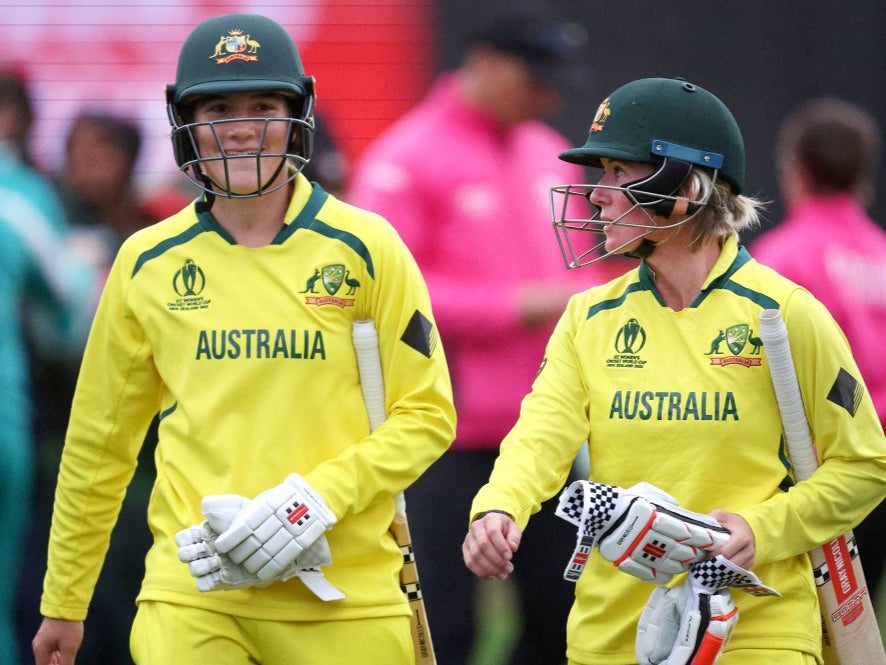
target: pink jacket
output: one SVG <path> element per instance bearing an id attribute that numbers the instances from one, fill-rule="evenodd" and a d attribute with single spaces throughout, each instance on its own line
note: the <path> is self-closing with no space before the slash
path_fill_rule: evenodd
<path id="1" fill-rule="evenodd" d="M 354 169 L 348 200 L 383 215 L 395 226 L 415 257 L 428 284 L 440 335 L 449 361 L 458 416 L 457 435 L 453 448 L 495 448 L 518 417 L 520 400 L 530 389 L 553 325 L 530 331 L 521 326 L 515 304 L 517 290 L 524 284 L 542 282 L 562 284 L 570 280 L 577 292 L 594 282 L 592 269 L 566 270 L 551 223 L 549 188 L 553 185 L 585 182 L 582 169 L 558 160 L 558 154 L 569 146 L 564 138 L 542 122 L 528 122 L 509 129 L 461 103 L 453 75 L 447 74 L 440 78 L 426 98 L 373 142 Z"/>
<path id="2" fill-rule="evenodd" d="M 851 195 L 839 194 L 810 199 L 794 207 L 781 224 L 758 238 L 749 248 L 753 257 L 808 289 L 827 307 L 845 333 L 882 422 L 886 423 L 886 365 L 883 361 L 883 333 L 886 329 L 886 232 L 868 217 L 861 205 Z"/>

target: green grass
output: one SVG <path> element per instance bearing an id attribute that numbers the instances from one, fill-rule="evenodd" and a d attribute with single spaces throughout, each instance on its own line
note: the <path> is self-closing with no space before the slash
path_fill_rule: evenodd
<path id="1" fill-rule="evenodd" d="M 516 608 L 515 593 L 510 583 L 493 580 L 478 580 L 480 591 L 477 612 L 477 642 L 468 665 L 502 665 L 508 657 L 520 626 L 520 618 Z"/>

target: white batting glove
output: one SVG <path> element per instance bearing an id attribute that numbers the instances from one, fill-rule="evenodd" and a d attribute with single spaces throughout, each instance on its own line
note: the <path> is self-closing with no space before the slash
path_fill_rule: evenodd
<path id="1" fill-rule="evenodd" d="M 712 551 L 725 543 L 729 537 L 729 532 L 710 516 L 680 508 L 676 499 L 650 483 L 640 483 L 628 489 L 589 481 L 575 481 L 561 494 L 556 514 L 578 527 L 578 543 L 563 577 L 569 581 L 577 581 L 593 548 L 598 547 L 601 555 L 623 571 L 644 580 L 664 584 L 675 574 L 686 571 L 694 563 L 709 557 Z"/>
<path id="2" fill-rule="evenodd" d="M 779 592 L 763 584 L 757 575 L 736 565 L 721 555 L 693 564 L 684 583 L 673 588 L 659 586 L 653 592 L 639 620 L 636 642 L 636 654 L 640 665 L 713 665 L 719 659 L 733 632 L 739 616 L 728 587 L 733 587 L 754 595 L 780 596 Z"/>
<path id="3" fill-rule="evenodd" d="M 636 654 L 639 665 L 713 665 L 719 659 L 735 628 L 739 615 L 728 589 L 711 592 L 695 586 L 690 578 L 683 584 L 673 588 L 659 586 L 653 592 L 639 620 L 636 642 Z"/>
<path id="4" fill-rule="evenodd" d="M 227 555 L 235 564 L 239 564 L 262 580 L 277 580 L 285 570 L 308 548 L 336 523 L 337 519 L 320 495 L 297 474 L 292 473 L 282 483 L 260 494 L 244 506 L 232 521 L 229 527 L 218 535 L 215 545 L 218 552 Z"/>
<path id="5" fill-rule="evenodd" d="M 201 524 L 180 531 L 175 538 L 179 548 L 179 560 L 189 565 L 189 571 L 196 581 L 198 590 L 204 592 L 252 587 L 263 588 L 277 581 L 285 581 L 298 576 L 317 596 L 326 601 L 343 598 L 344 594 L 326 580 L 320 568 L 331 563 L 331 553 L 325 535 L 302 553 L 277 579 L 263 580 L 230 559 L 227 555 L 218 552 L 216 542 L 219 532 L 225 531 L 241 509 L 251 501 L 247 498 L 239 495 L 217 495 L 203 498 L 202 509 L 207 519 Z"/>

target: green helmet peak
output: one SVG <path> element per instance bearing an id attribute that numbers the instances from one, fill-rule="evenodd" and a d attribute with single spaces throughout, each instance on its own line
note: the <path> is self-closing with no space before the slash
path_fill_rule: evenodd
<path id="1" fill-rule="evenodd" d="M 742 192 L 745 176 L 745 151 L 741 132 L 735 119 L 723 102 L 704 88 L 679 78 L 645 78 L 628 83 L 615 90 L 600 104 L 590 126 L 586 144 L 560 153 L 560 158 L 568 162 L 599 167 L 601 157 L 613 159 L 659 164 L 666 157 L 718 170 L 719 177 L 728 182 L 736 194 Z"/>

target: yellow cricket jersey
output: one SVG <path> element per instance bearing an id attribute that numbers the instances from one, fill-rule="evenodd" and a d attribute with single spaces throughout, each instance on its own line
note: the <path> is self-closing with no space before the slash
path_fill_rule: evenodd
<path id="1" fill-rule="evenodd" d="M 439 343 L 426 287 L 416 264 L 391 226 L 382 217 L 342 203 L 299 175 L 285 225 L 271 245 L 255 248 L 238 245 L 209 213 L 192 206 L 128 239 L 121 249 L 106 284 L 82 364 L 58 480 L 42 606 L 44 615 L 74 620 L 84 618 L 124 493 L 149 422 L 159 412 L 159 441 L 155 455 L 158 474 L 147 514 L 155 542 L 146 559 L 146 575 L 138 600 L 158 600 L 259 619 L 322 620 L 410 614 L 397 580 L 403 557 L 388 532 L 394 510 L 393 495 L 405 488 L 446 450 L 454 434 L 455 417 L 446 359 Z M 325 499 L 339 521 L 327 535 L 334 563 L 324 569 L 329 580 L 346 594 L 346 599 L 324 604 L 295 579 L 260 589 L 200 593 L 178 556 L 174 536 L 181 529 L 202 521 L 201 497 L 233 492 L 250 498 L 282 481 L 291 472 L 299 472 Z M 352 340 L 352 322 L 367 319 L 377 322 L 389 420 L 370 435 Z"/>
<path id="2" fill-rule="evenodd" d="M 783 598 L 758 598 L 736 590 L 732 593 L 741 616 L 729 649 L 771 648 L 820 653 L 820 626 L 816 593 L 807 551 L 856 524 L 886 494 L 886 439 L 843 334 L 823 306 L 804 290 L 759 263 L 730 238 L 693 306 L 676 312 L 663 305 L 647 263 L 613 281 L 574 296 L 550 340 L 542 369 L 524 402 L 518 422 L 504 441 L 492 477 L 475 498 L 471 515 L 494 508 L 508 511 L 524 526 L 541 501 L 560 491 L 580 442 L 589 440 L 591 480 L 626 487 L 642 481 L 652 482 L 677 498 L 682 506 L 703 513 L 719 508 L 739 513 L 748 521 L 756 537 L 756 572 L 764 582 L 782 592 Z M 568 657 L 575 662 L 614 665 L 633 663 L 637 619 L 654 586 L 619 571 L 595 551 L 576 587 L 576 601 L 568 622 Z M 780 308 L 789 333 L 808 420 L 823 464 L 810 480 L 794 485 L 782 438 L 782 426 L 758 329 L 762 309 Z M 563 552 L 564 569 L 572 553 Z"/>

